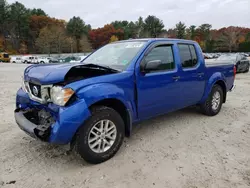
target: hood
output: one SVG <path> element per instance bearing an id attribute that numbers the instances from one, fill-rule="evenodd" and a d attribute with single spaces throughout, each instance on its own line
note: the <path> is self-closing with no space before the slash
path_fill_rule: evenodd
<path id="1" fill-rule="evenodd" d="M 57 83 L 61 83 L 65 85 L 70 83 L 76 81 L 88 78 L 100 76 L 114 73 L 118 73 L 117 72 L 116 70 L 104 67 L 98 65 L 90 64 L 75 63 L 73 64 L 59 64 L 37 65 L 33 65 L 29 67 L 26 68 L 24 72 L 24 77 L 25 81 L 26 81 L 43 85 L 48 85 Z"/>
<path id="2" fill-rule="evenodd" d="M 80 65 L 78 64 L 47 64 L 45 65 L 33 65 L 26 68 L 24 72 L 24 79 L 27 81 L 42 84 L 51 84 L 60 82 L 64 81 L 65 76 L 70 69 L 75 66 Z"/>

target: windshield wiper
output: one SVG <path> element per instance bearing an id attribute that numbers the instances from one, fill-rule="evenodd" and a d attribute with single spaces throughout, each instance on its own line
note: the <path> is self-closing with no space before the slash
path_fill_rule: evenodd
<path id="1" fill-rule="evenodd" d="M 110 67 L 105 65 L 101 65 L 92 63 L 86 63 L 88 64 L 84 64 L 84 66 L 87 66 L 100 68 L 106 70 L 110 70 L 116 72 L 120 72 L 120 70 L 114 69 Z"/>

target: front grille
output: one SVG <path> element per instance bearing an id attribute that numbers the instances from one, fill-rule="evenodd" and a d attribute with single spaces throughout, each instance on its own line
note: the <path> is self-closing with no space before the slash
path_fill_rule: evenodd
<path id="1" fill-rule="evenodd" d="M 42 98 L 41 93 L 41 85 L 30 83 L 29 82 L 30 93 L 31 91 L 32 95 L 38 98 Z"/>

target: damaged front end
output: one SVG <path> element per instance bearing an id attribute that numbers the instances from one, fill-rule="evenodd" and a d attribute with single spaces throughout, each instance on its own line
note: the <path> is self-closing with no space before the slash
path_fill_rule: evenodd
<path id="1" fill-rule="evenodd" d="M 66 144 L 70 143 L 75 134 L 84 121 L 89 118 L 91 114 L 84 98 L 80 98 L 77 94 L 77 89 L 72 87 L 71 83 L 81 80 L 86 80 L 86 82 L 81 82 L 80 87 L 84 87 L 90 83 L 88 79 L 101 76 L 117 73 L 117 71 L 107 68 L 95 65 L 89 65 L 80 65 L 68 66 L 64 65 L 42 66 L 37 66 L 25 69 L 22 87 L 18 91 L 16 97 L 16 102 L 15 119 L 20 128 L 29 135 L 35 138 L 38 138 L 43 141 L 58 144 Z"/>
<path id="2" fill-rule="evenodd" d="M 32 109 L 24 110 L 20 109 L 16 109 L 15 111 L 15 115 L 16 121 L 20 128 L 24 131 L 29 135 L 35 138 L 39 138 L 40 140 L 48 142 L 51 134 L 52 125 L 54 124 L 56 120 L 55 119 L 50 112 L 49 112 L 44 109 L 40 109 L 34 108 Z"/>

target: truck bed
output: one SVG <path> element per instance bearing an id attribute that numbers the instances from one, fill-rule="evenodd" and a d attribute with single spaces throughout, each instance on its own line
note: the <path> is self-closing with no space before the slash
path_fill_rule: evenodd
<path id="1" fill-rule="evenodd" d="M 232 61 L 218 61 L 215 59 L 206 59 L 205 62 L 205 66 L 208 67 L 215 67 L 216 66 L 217 67 L 218 66 L 231 65 L 232 67 L 233 63 Z"/>
<path id="2" fill-rule="evenodd" d="M 206 79 L 208 80 L 213 74 L 217 72 L 219 74 L 223 74 L 224 79 L 225 77 L 226 83 L 227 91 L 232 88 L 234 81 L 234 74 L 233 70 L 234 65 L 233 63 L 229 61 L 225 61 L 205 60 L 205 65 L 207 70 L 206 71 Z"/>

